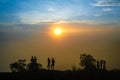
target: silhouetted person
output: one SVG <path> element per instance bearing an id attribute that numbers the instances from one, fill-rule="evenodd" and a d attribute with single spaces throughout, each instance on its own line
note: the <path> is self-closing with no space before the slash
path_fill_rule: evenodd
<path id="1" fill-rule="evenodd" d="M 52 59 L 51 70 L 54 70 L 55 61 L 53 57 Z"/>
<path id="2" fill-rule="evenodd" d="M 107 61 L 103 60 L 103 70 L 106 70 L 106 62 Z"/>
<path id="3" fill-rule="evenodd" d="M 100 68 L 102 71 L 103 65 L 103 60 L 100 60 Z"/>
<path id="4" fill-rule="evenodd" d="M 97 62 L 97 69 L 100 69 L 100 63 L 98 59 Z"/>
<path id="5" fill-rule="evenodd" d="M 32 55 L 31 59 L 31 63 L 29 63 L 27 67 L 28 67 L 28 71 L 30 71 L 34 72 L 39 71 L 42 67 L 42 65 L 38 63 L 37 64 L 37 59 L 34 55 L 34 58 Z"/>
<path id="6" fill-rule="evenodd" d="M 35 55 L 34 58 L 34 63 L 37 63 L 37 59 Z"/>
<path id="7" fill-rule="evenodd" d="M 47 67 L 49 71 L 50 69 L 50 58 L 48 58 L 48 64 Z"/>
<path id="8" fill-rule="evenodd" d="M 31 63 L 35 62 L 34 61 L 33 55 L 31 58 Z"/>

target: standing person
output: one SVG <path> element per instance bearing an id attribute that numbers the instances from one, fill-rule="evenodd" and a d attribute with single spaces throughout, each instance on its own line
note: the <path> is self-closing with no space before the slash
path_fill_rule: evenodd
<path id="1" fill-rule="evenodd" d="M 31 63 L 35 62 L 34 61 L 33 55 L 31 58 Z"/>
<path id="2" fill-rule="evenodd" d="M 100 67 L 100 63 L 98 59 L 97 61 L 97 68 L 99 71 Z"/>
<path id="3" fill-rule="evenodd" d="M 37 63 L 37 59 L 35 55 L 34 58 L 34 63 Z"/>
<path id="4" fill-rule="evenodd" d="M 54 70 L 55 60 L 56 59 L 52 58 L 51 70 Z"/>
<path id="5" fill-rule="evenodd" d="M 106 62 L 107 61 L 103 60 L 103 70 L 106 70 Z"/>
<path id="6" fill-rule="evenodd" d="M 100 60 L 100 67 L 101 71 L 103 69 L 102 65 L 103 67 L 103 60 Z"/>
<path id="7" fill-rule="evenodd" d="M 48 64 L 47 67 L 49 71 L 50 69 L 50 58 L 48 58 Z"/>

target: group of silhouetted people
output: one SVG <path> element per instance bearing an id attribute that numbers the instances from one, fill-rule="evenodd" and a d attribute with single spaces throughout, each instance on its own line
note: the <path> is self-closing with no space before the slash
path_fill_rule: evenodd
<path id="1" fill-rule="evenodd" d="M 31 63 L 34 63 L 32 64 L 37 63 L 37 59 L 36 56 L 32 56 L 31 59 Z"/>
<path id="2" fill-rule="evenodd" d="M 48 65 L 47 66 L 48 70 L 51 70 L 49 69 L 54 70 L 55 60 L 53 57 L 51 61 L 49 57 L 48 59 Z"/>
<path id="3" fill-rule="evenodd" d="M 97 60 L 97 69 L 106 70 L 106 61 L 104 60 Z"/>

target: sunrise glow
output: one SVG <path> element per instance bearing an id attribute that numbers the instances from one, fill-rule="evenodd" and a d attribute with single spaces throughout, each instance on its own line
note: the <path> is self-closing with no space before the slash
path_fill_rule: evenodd
<path id="1" fill-rule="evenodd" d="M 54 32 L 56 35 L 60 35 L 62 31 L 60 28 L 56 28 L 54 31 Z"/>

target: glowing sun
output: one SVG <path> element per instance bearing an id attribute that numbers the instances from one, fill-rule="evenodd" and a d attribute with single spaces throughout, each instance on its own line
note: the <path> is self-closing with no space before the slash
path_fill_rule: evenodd
<path id="1" fill-rule="evenodd" d="M 54 32 L 56 35 L 60 35 L 62 31 L 60 28 L 56 28 L 54 31 Z"/>

